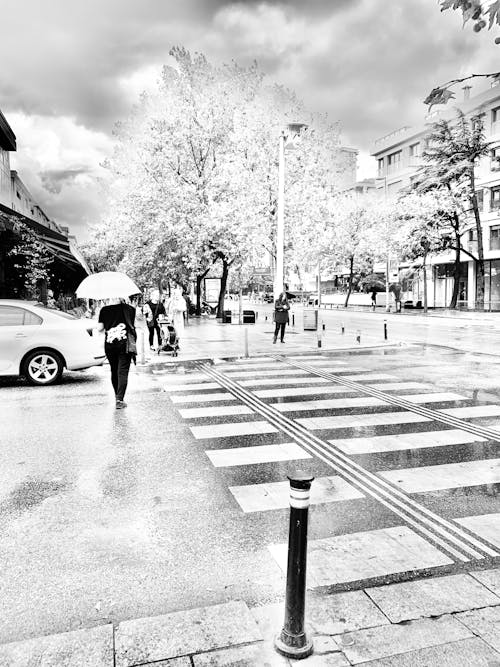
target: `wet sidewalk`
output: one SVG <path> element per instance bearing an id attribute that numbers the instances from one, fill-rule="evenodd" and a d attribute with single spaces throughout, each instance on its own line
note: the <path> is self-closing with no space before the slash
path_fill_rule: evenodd
<path id="1" fill-rule="evenodd" d="M 500 568 L 381 586 L 350 592 L 327 595 L 310 594 L 307 601 L 306 628 L 314 646 L 314 654 L 299 663 L 311 667 L 345 667 L 351 665 L 370 667 L 500 667 Z M 292 665 L 298 662 L 279 655 L 274 648 L 273 639 L 283 626 L 284 602 L 251 608 L 241 601 L 232 601 L 224 604 L 176 612 L 161 616 L 123 621 L 115 626 L 111 624 L 7 644 L 0 646 L 0 666 L 5 667 L 134 667 L 140 666 L 173 667 L 279 667 Z"/>
<path id="2" fill-rule="evenodd" d="M 146 327 L 139 323 L 138 356 L 139 362 L 141 358 L 142 345 L 144 345 L 144 357 L 147 364 L 167 363 L 206 359 L 229 358 L 236 358 L 276 353 L 300 353 L 368 348 L 397 344 L 397 341 L 385 340 L 382 322 L 377 332 L 356 330 L 345 326 L 343 334 L 341 320 L 333 327 L 330 322 L 331 314 L 325 315 L 321 310 L 317 330 L 304 330 L 302 308 L 295 309 L 290 315 L 290 325 L 286 326 L 285 341 L 282 345 L 278 337 L 277 343 L 273 344 L 274 325 L 271 308 L 244 303 L 245 310 L 254 310 L 257 316 L 255 324 L 235 324 L 223 323 L 215 318 L 190 318 L 180 338 L 180 348 L 178 357 L 173 357 L 171 353 L 161 351 L 160 355 L 149 349 Z"/>

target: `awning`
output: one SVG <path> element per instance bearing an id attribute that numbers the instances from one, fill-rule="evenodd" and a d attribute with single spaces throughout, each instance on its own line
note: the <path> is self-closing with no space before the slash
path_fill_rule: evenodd
<path id="1" fill-rule="evenodd" d="M 23 223 L 36 233 L 39 240 L 55 258 L 61 262 L 69 269 L 80 272 L 83 269 L 85 273 L 89 273 L 88 268 L 82 261 L 72 253 L 68 237 L 55 230 L 49 228 L 1 204 L 0 205 L 0 232 L 5 231 L 14 231 L 14 224 L 16 219 Z"/>

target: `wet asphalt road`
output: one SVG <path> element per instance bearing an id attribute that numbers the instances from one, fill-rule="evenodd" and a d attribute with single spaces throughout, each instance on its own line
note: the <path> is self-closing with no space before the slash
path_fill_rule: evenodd
<path id="1" fill-rule="evenodd" d="M 215 445 L 195 440 L 164 389 L 172 377 L 168 372 L 131 372 L 127 410 L 115 411 L 106 367 L 67 375 L 60 386 L 34 389 L 19 381 L 0 381 L 0 402 L 2 414 L 0 484 L 0 642 L 188 608 L 244 598 L 251 605 L 283 598 L 284 576 L 267 549 L 270 543 L 287 541 L 287 509 L 243 514 L 229 490 L 229 486 L 285 480 L 291 462 L 215 469 L 204 452 Z M 434 341 L 442 337 L 444 345 L 457 344 L 470 352 L 426 347 L 342 356 L 347 362 L 369 371 L 391 372 L 400 379 L 429 383 L 435 391 L 459 391 L 471 406 L 486 402 L 499 403 L 499 357 L 474 353 L 491 347 L 491 327 L 446 327 L 446 322 L 428 326 L 411 323 L 411 335 Z M 310 539 L 398 525 L 401 521 L 371 498 L 359 502 L 354 516 L 350 504 L 320 505 L 311 508 Z M 497 457 L 497 442 L 460 447 L 415 450 L 395 458 L 385 454 L 361 455 L 355 459 L 368 470 L 393 469 L 446 463 L 457 459 Z M 421 503 L 449 518 L 499 511 L 496 494 L 480 487 L 423 495 Z M 319 477 L 333 473 L 325 463 L 315 459 L 303 466 Z M 287 437 L 252 436 L 251 445 L 289 441 Z M 481 424 L 499 429 L 500 417 L 481 419 Z M 360 434 L 379 435 L 385 431 L 381 426 Z M 246 435 L 226 447 L 250 443 Z M 429 426 L 414 424 L 410 432 L 425 431 Z M 435 409 L 454 407 L 459 403 L 446 402 Z M 214 417 L 212 424 L 220 423 L 224 418 Z M 434 335 L 425 333 L 434 326 Z"/>

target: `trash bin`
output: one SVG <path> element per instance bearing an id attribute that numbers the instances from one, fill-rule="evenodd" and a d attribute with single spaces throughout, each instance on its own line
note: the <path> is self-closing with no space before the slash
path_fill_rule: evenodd
<path id="1" fill-rule="evenodd" d="M 318 327 L 318 309 L 304 309 L 303 314 L 303 329 L 305 330 L 316 331 Z"/>
<path id="2" fill-rule="evenodd" d="M 243 310 L 243 323 L 246 324 L 255 324 L 256 322 L 256 312 L 253 310 Z"/>
<path id="3" fill-rule="evenodd" d="M 227 310 L 223 311 L 222 323 L 231 323 L 231 312 L 230 310 Z"/>

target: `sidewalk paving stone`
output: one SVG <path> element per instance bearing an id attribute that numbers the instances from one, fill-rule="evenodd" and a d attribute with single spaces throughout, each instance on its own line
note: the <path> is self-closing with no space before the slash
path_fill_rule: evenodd
<path id="1" fill-rule="evenodd" d="M 356 631 L 335 637 L 340 647 L 350 662 L 355 665 L 399 654 L 468 638 L 472 636 L 472 632 L 456 619 L 449 615 L 434 619 L 421 619 L 397 625 L 385 625 L 374 628 Z"/>
<path id="2" fill-rule="evenodd" d="M 176 658 L 169 660 L 161 661 L 157 661 L 150 663 L 141 663 L 141 667 L 192 667 L 192 663 L 190 657 L 182 657 L 180 658 Z"/>
<path id="3" fill-rule="evenodd" d="M 115 635 L 116 667 L 131 667 L 139 664 L 179 657 L 261 640 L 262 636 L 246 604 L 240 600 L 224 604 L 178 612 L 160 616 L 127 621 L 120 623 Z"/>
<path id="4" fill-rule="evenodd" d="M 469 628 L 472 632 L 480 637 L 496 650 L 500 652 L 500 607 L 491 607 L 487 608 L 467 611 L 457 614 L 456 617 Z"/>
<path id="5" fill-rule="evenodd" d="M 467 574 L 459 574 L 450 576 L 413 581 L 366 589 L 367 594 L 393 623 L 424 617 L 435 616 L 483 607 L 500 604 L 500 598 Z"/>
<path id="6" fill-rule="evenodd" d="M 194 667 L 289 667 L 290 663 L 288 659 L 277 653 L 269 642 L 258 642 L 260 643 L 239 647 L 234 647 L 213 652 L 193 656 L 193 663 Z"/>
<path id="7" fill-rule="evenodd" d="M 471 572 L 472 576 L 498 596 L 500 596 L 500 568 L 495 569 L 481 571 Z"/>
<path id="8" fill-rule="evenodd" d="M 427 648 L 364 663 L 364 667 L 493 667 L 500 667 L 500 656 L 479 638 L 472 638 Z"/>
<path id="9" fill-rule="evenodd" d="M 325 596 L 309 596 L 306 612 L 307 623 L 315 633 L 334 635 L 382 625 L 389 624 L 389 620 L 383 614 L 362 590 Z"/>
<path id="10" fill-rule="evenodd" d="M 109 624 L 89 629 L 74 631 L 5 644 L 0 646 L 0 667 L 113 667 L 113 626 Z"/>

